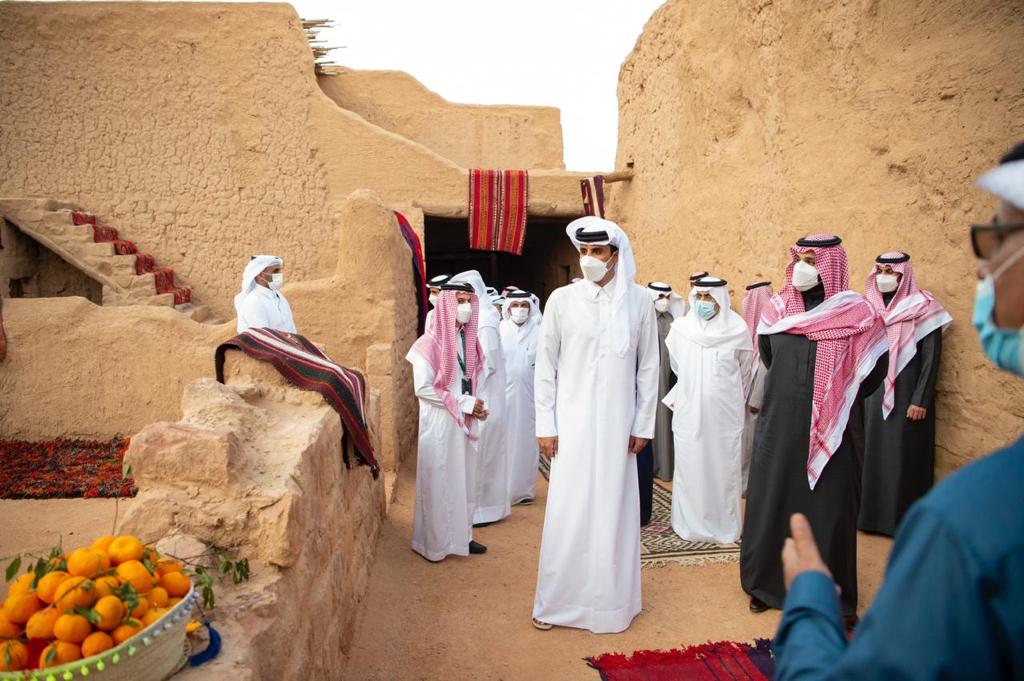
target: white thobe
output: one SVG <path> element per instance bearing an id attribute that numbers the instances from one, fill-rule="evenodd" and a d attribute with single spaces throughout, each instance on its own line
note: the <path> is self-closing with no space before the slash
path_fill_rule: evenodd
<path id="1" fill-rule="evenodd" d="M 434 388 L 435 370 L 417 351 L 411 349 L 406 358 L 412 364 L 415 392 L 419 402 L 419 431 L 412 548 L 429 560 L 438 561 L 449 555 L 467 555 L 472 533 L 476 479 L 476 447 L 454 420 Z M 460 412 L 471 415 L 477 399 L 471 395 L 460 395 L 463 375 L 461 367 L 449 388 L 456 397 Z"/>
<path id="2" fill-rule="evenodd" d="M 760 410 L 763 404 L 764 386 L 764 379 L 767 369 L 759 360 L 755 369 L 752 385 L 746 404 L 742 451 L 742 491 L 746 493 L 749 475 L 750 463 L 752 455 L 754 433 L 757 425 L 758 415 L 750 412 L 750 408 Z"/>
<path id="3" fill-rule="evenodd" d="M 528 322 L 521 326 L 508 319 L 502 322 L 500 329 L 506 369 L 506 412 L 505 427 L 509 468 L 509 499 L 511 504 L 534 498 L 538 473 L 539 449 L 536 437 L 536 424 L 534 400 L 534 368 L 540 329 L 538 324 Z"/>
<path id="4" fill-rule="evenodd" d="M 508 495 L 508 473 L 507 444 L 505 440 L 505 395 L 506 375 L 499 330 L 492 326 L 481 326 L 478 331 L 478 338 L 485 357 L 483 371 L 485 378 L 478 387 L 477 394 L 484 402 L 489 413 L 487 420 L 480 424 L 479 465 L 476 492 L 476 509 L 473 520 L 475 524 L 495 522 L 509 516 L 511 511 Z"/>
<path id="5" fill-rule="evenodd" d="M 265 328 L 292 333 L 297 333 L 291 309 L 285 297 L 279 292 L 264 286 L 257 285 L 246 296 L 242 302 L 236 325 L 237 332 L 241 333 L 251 328 Z"/>
<path id="6" fill-rule="evenodd" d="M 734 542 L 740 537 L 742 480 L 741 456 L 745 406 L 745 388 L 748 384 L 752 353 L 747 350 L 725 349 L 702 346 L 681 336 L 674 324 L 666 341 L 673 369 L 679 380 L 664 401 L 674 409 L 672 425 L 675 447 L 675 460 L 672 493 L 672 528 L 684 540 L 725 544 Z"/>
<path id="7" fill-rule="evenodd" d="M 635 284 L 627 291 L 630 344 L 624 357 L 617 356 L 612 345 L 610 291 L 585 280 L 556 290 L 547 302 L 536 358 L 535 395 L 538 437 L 559 436 L 558 452 L 552 461 L 533 617 L 550 624 L 588 629 L 595 633 L 623 632 L 641 610 L 639 492 L 635 457 L 628 452 L 630 435 L 651 439 L 655 429 L 659 360 L 658 335 L 652 301 L 646 289 Z"/>

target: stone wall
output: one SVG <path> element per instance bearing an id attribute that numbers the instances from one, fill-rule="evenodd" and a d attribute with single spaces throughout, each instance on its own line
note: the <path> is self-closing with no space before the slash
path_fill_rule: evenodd
<path id="1" fill-rule="evenodd" d="M 467 168 L 564 168 L 560 113 L 557 108 L 534 106 L 492 106 L 452 103 L 430 90 L 407 73 L 395 71 L 364 71 L 338 67 L 317 80 L 322 90 L 340 107 L 358 114 L 375 125 L 420 143 L 453 162 Z"/>
<path id="2" fill-rule="evenodd" d="M 652 18 L 621 70 L 619 89 L 621 113 L 617 168 L 634 161 L 636 179 L 610 188 L 610 217 L 621 220 L 634 236 L 641 280 L 664 279 L 681 286 L 689 272 L 706 268 L 726 278 L 741 295 L 745 284 L 765 277 L 780 285 L 791 242 L 808 232 L 831 231 L 842 235 L 850 257 L 852 286 L 860 291 L 877 253 L 902 249 L 913 255 L 918 281 L 944 302 L 956 320 L 946 339 L 945 356 L 938 386 L 938 467 L 941 474 L 1016 437 L 1024 410 L 1024 386 L 997 372 L 983 359 L 970 321 L 975 279 L 967 226 L 991 218 L 994 200 L 973 187 L 974 180 L 1024 134 L 1024 47 L 1024 7 L 1019 2 L 944 0 L 923 4 L 881 0 L 860 0 L 810 9 L 803 4 L 718 0 L 701 3 L 669 0 Z"/>
<path id="3" fill-rule="evenodd" d="M 391 208 L 419 207 L 441 215 L 466 216 L 466 170 L 424 146 L 376 126 L 355 113 L 340 108 L 316 86 L 312 55 L 294 8 L 284 4 L 0 2 L 0 41 L 4 46 L 0 82 L 0 196 L 56 198 L 72 201 L 99 215 L 189 283 L 197 301 L 227 319 L 242 269 L 253 253 L 272 253 L 284 257 L 289 281 L 315 280 L 333 272 L 337 242 L 336 216 L 344 198 L 357 189 L 372 189 Z M 581 209 L 577 176 L 556 169 L 532 174 L 530 212 L 539 215 L 573 215 Z"/>
<path id="4" fill-rule="evenodd" d="M 204 378 L 185 387 L 181 421 L 150 424 L 134 437 L 126 457 L 141 488 L 117 529 L 151 541 L 170 536 L 187 536 L 234 557 L 249 558 L 254 581 L 234 588 L 222 582 L 214 622 L 224 637 L 226 655 L 207 666 L 183 674 L 185 678 L 236 678 L 260 680 L 335 678 L 351 645 L 355 614 L 368 584 L 371 563 L 384 514 L 383 485 L 362 465 L 347 470 L 341 460 L 341 420 L 318 394 L 295 390 L 269 366 L 229 351 L 225 368 L 226 386 Z M 370 424 L 375 425 L 379 406 L 371 396 Z"/>

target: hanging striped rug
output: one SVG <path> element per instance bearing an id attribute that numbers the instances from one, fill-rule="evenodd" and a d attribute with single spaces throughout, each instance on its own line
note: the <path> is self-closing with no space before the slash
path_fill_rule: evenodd
<path id="1" fill-rule="evenodd" d="M 521 255 L 525 240 L 528 203 L 528 173 L 524 170 L 488 170 L 474 169 L 469 171 L 469 241 L 471 249 L 480 250 L 499 251 Z"/>

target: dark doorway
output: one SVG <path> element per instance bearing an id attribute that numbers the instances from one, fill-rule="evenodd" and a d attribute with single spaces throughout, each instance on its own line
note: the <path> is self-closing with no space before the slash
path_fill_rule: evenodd
<path id="1" fill-rule="evenodd" d="M 468 221 L 464 219 L 451 219 L 426 216 L 424 224 L 427 278 L 442 274 L 452 274 L 473 269 L 478 270 L 487 284 L 500 290 L 509 285 L 513 285 L 536 294 L 544 302 L 554 289 L 565 285 L 578 275 L 578 254 L 564 232 L 569 219 L 545 218 L 530 218 L 527 225 L 526 238 L 522 255 L 473 250 L 469 248 Z"/>

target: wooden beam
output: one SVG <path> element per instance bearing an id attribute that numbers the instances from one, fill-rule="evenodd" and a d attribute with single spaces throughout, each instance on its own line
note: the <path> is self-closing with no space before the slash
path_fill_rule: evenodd
<path id="1" fill-rule="evenodd" d="M 602 176 L 605 184 L 628 181 L 632 181 L 634 174 L 632 171 L 619 171 L 615 172 L 609 173 Z"/>

